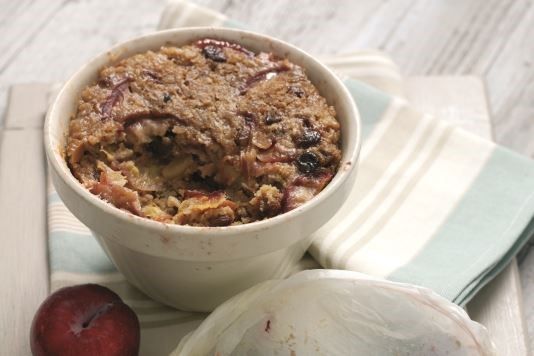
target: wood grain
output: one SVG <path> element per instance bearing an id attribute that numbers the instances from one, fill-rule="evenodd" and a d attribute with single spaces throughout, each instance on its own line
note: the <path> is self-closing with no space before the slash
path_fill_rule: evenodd
<path id="1" fill-rule="evenodd" d="M 534 299 L 534 253 L 529 253 L 523 261 L 521 266 L 522 272 L 520 275 L 525 305 L 524 310 L 525 318 L 526 324 L 527 322 L 528 334 L 530 337 L 530 348 L 531 352 L 534 352 L 534 304 L 531 299 Z"/>
<path id="2" fill-rule="evenodd" d="M 46 88 L 42 86 L 27 90 L 29 86 L 22 86 L 13 92 L 22 106 L 9 108 L 10 113 L 28 113 L 21 115 L 21 123 L 16 121 L 17 116 L 9 118 L 6 126 L 0 129 L 0 212 L 0 267 L 3 286 L 0 290 L 0 355 L 29 355 L 29 333 L 31 321 L 37 308 L 48 293 L 48 276 L 46 214 L 45 161 L 42 138 L 43 105 L 46 101 Z M 22 109 L 32 107 L 27 112 Z"/>
<path id="3" fill-rule="evenodd" d="M 517 264 L 514 260 L 508 267 L 489 284 L 480 291 L 472 302 L 468 304 L 467 309 L 470 316 L 474 319 L 488 327 L 498 350 L 498 355 L 529 355 L 529 346 L 526 339 L 528 336 L 524 316 L 521 294 L 521 288 Z"/>
<path id="4" fill-rule="evenodd" d="M 271 34 L 294 43 L 315 54 L 341 53 L 363 48 L 379 48 L 392 56 L 406 75 L 446 75 L 469 74 L 481 76 L 486 85 L 492 113 L 495 140 L 529 156 L 534 156 L 534 40 L 534 8 L 532 0 L 398 0 L 394 1 L 378 0 L 355 1 L 349 0 L 324 1 L 302 0 L 297 1 L 285 0 L 262 2 L 251 0 L 196 0 L 200 4 L 206 5 L 248 25 L 253 29 Z M 9 86 L 16 83 L 33 82 L 61 82 L 90 58 L 116 42 L 154 30 L 166 0 L 117 0 L 113 1 L 97 0 L 62 1 L 58 0 L 0 0 L 0 114 L 4 111 Z M 527 315 L 534 315 L 534 278 L 524 277 L 526 307 Z M 532 252 L 521 269 L 524 276 L 534 275 Z M 534 335 L 534 316 L 529 328 Z M 534 348 L 534 336 L 530 343 Z"/>
<path id="5" fill-rule="evenodd" d="M 486 100 L 484 85 L 480 78 L 472 76 L 441 76 L 439 77 L 409 77 L 405 83 L 405 90 L 409 101 L 421 111 L 433 115 L 438 118 L 463 128 L 472 133 L 487 139 L 492 139 L 492 130 L 488 108 L 488 104 Z M 430 86 L 432 90 L 426 91 L 422 89 Z M 465 95 L 466 92 L 471 93 L 471 95 Z M 457 89 L 462 87 L 462 91 Z"/>

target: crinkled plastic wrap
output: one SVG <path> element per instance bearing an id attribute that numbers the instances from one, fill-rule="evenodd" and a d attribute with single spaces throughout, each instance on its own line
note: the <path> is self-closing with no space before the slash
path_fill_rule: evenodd
<path id="1" fill-rule="evenodd" d="M 457 355 L 496 355 L 493 345 L 485 328 L 468 317 L 464 310 L 425 288 L 380 280 L 355 272 L 335 270 L 311 270 L 298 273 L 285 280 L 269 281 L 258 285 L 234 297 L 220 306 L 194 331 L 184 338 L 172 355 L 289 355 Z"/>

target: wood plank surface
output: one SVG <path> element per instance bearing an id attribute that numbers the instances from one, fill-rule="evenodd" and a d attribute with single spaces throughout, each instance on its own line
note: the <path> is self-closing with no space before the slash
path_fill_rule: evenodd
<path id="1" fill-rule="evenodd" d="M 521 287 L 517 265 L 515 259 L 506 269 L 484 288 L 479 292 L 474 300 L 468 304 L 467 309 L 471 318 L 488 327 L 498 350 L 498 355 L 530 355 L 527 340 L 527 332 L 523 308 Z"/>
<path id="2" fill-rule="evenodd" d="M 9 117 L 5 126 L 0 128 L 0 212 L 0 271 L 2 271 L 2 286 L 0 290 L 0 355 L 30 355 L 29 342 L 30 325 L 36 309 L 48 294 L 48 271 L 47 248 L 46 209 L 45 158 L 43 150 L 42 129 L 43 116 L 46 106 L 47 86 L 21 85 L 11 93 L 19 98 L 18 102 L 25 103 L 21 98 L 29 99 L 28 104 L 17 107 L 10 106 L 8 112 L 16 115 Z"/>
<path id="3" fill-rule="evenodd" d="M 195 0 L 199 4 L 206 5 L 248 25 L 253 29 L 271 34 L 294 43 L 315 54 L 343 53 L 362 48 L 379 48 L 391 55 L 405 75 L 448 75 L 469 74 L 481 76 L 487 88 L 495 140 L 529 156 L 534 156 L 534 40 L 534 5 L 532 0 L 437 0 L 433 1 L 415 0 L 318 1 L 308 0 L 282 0 L 261 2 L 252 0 Z M 115 43 L 154 30 L 166 0 L 117 0 L 113 1 L 97 0 L 64 1 L 60 0 L 0 0 L 0 114 L 4 112 L 8 89 L 11 84 L 29 82 L 61 82 L 90 58 Z M 522 282 L 525 293 L 525 310 L 531 335 L 530 344 L 534 349 L 534 258 L 531 252 L 520 266 Z"/>
<path id="4" fill-rule="evenodd" d="M 528 334 L 530 338 L 529 343 L 531 353 L 534 352 L 534 303 L 532 299 L 534 299 L 534 253 L 530 252 L 525 258 L 522 262 L 521 267 L 522 271 L 520 274 L 522 290 L 523 290 L 524 310 L 525 321 L 526 321 L 529 333 Z M 532 252 L 532 246 L 531 249 Z"/>

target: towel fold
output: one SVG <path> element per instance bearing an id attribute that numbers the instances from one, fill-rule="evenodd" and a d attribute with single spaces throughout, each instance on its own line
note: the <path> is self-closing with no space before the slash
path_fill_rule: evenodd
<path id="1" fill-rule="evenodd" d="M 363 143 L 357 181 L 347 201 L 333 219 L 314 234 L 314 241 L 309 252 L 322 267 L 353 270 L 393 280 L 427 286 L 453 302 L 463 305 L 501 270 L 534 233 L 534 161 L 414 110 L 403 96 L 403 80 L 394 63 L 381 52 L 362 51 L 324 59 L 343 79 L 357 104 L 363 123 Z M 142 354 L 157 354 L 170 351 L 179 341 L 179 337 L 196 327 L 205 315 L 173 310 L 150 300 L 126 282 L 116 270 L 89 231 L 66 208 L 50 185 L 48 196 L 49 242 L 51 281 L 52 290 L 71 284 L 93 282 L 107 285 L 119 293 L 139 315 L 142 327 Z M 220 14 L 183 1 L 172 1 L 162 15 L 159 29 L 193 26 L 244 27 Z M 308 259 L 303 261 L 302 268 L 308 268 L 316 263 Z"/>

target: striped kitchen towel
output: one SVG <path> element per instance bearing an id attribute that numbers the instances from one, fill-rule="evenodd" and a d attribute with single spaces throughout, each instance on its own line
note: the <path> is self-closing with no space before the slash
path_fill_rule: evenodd
<path id="1" fill-rule="evenodd" d="M 363 142 L 357 182 L 346 203 L 335 217 L 314 234 L 315 238 L 309 252 L 322 267 L 353 270 L 393 280 L 426 286 L 458 304 L 464 304 L 505 266 L 534 232 L 534 161 L 414 110 L 403 97 L 402 78 L 392 61 L 378 52 L 362 51 L 357 53 L 325 59 L 344 79 L 357 104 L 363 122 Z M 87 228 L 71 215 L 50 185 L 48 196 L 49 243 L 52 290 L 71 284 L 93 282 L 107 285 L 119 293 L 139 315 L 142 327 L 142 354 L 162 354 L 171 350 L 183 335 L 197 326 L 205 315 L 173 310 L 153 302 L 128 284 L 116 270 Z M 243 27 L 218 13 L 181 1 L 173 1 L 167 7 L 159 24 L 160 29 L 188 26 L 212 26 Z M 301 268 L 313 267 L 315 262 L 304 260 Z"/>

